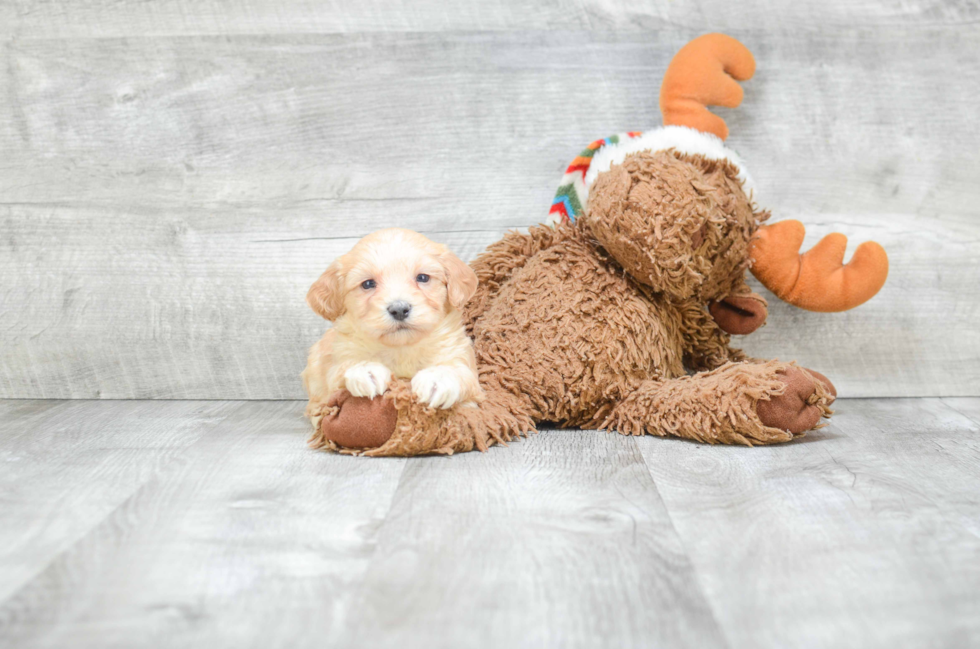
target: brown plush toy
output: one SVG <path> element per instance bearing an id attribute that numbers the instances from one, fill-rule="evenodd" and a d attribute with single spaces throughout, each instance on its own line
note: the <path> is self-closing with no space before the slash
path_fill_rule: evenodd
<path id="1" fill-rule="evenodd" d="M 855 307 L 880 289 L 887 273 L 887 258 L 878 244 L 863 244 L 846 267 L 841 263 L 847 239 L 832 234 L 801 256 L 802 228 L 796 221 L 762 226 L 769 214 L 754 207 L 751 180 L 737 156 L 722 144 L 728 130 L 720 119 L 705 110 L 705 104 L 738 105 L 742 91 L 729 74 L 741 80 L 751 77 L 755 64 L 746 48 L 727 36 L 712 34 L 695 39 L 678 53 L 665 76 L 661 100 L 666 126 L 645 134 L 631 133 L 594 143 L 569 168 L 552 209 L 551 225 L 534 227 L 526 234 L 510 232 L 471 264 L 479 279 L 478 291 L 466 307 L 467 326 L 473 338 L 486 401 L 477 407 L 434 410 L 416 402 L 406 381 L 396 381 L 384 398 L 338 400 L 311 440 L 312 446 L 365 455 L 408 455 L 483 450 L 534 430 L 535 421 L 613 430 L 626 434 L 672 435 L 709 443 L 765 444 L 787 441 L 817 427 L 837 394 L 825 376 L 790 363 L 752 359 L 730 345 L 730 334 L 747 334 L 765 323 L 767 302 L 748 288 L 744 276 L 749 269 L 780 298 L 813 311 L 837 311 Z"/>

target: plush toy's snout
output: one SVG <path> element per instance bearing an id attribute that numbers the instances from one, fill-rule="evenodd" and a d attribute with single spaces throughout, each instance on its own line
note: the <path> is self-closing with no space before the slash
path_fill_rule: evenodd
<path id="1" fill-rule="evenodd" d="M 720 300 L 712 301 L 709 305 L 709 312 L 722 330 L 729 334 L 740 335 L 746 335 L 752 333 L 764 324 L 767 318 L 767 304 L 765 299 L 754 293 L 749 294 L 729 296 Z"/>

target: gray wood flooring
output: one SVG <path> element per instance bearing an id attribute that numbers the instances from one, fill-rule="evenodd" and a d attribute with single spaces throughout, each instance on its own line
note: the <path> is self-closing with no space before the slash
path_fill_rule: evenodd
<path id="1" fill-rule="evenodd" d="M 980 641 L 980 398 L 842 400 L 831 425 L 787 446 L 748 449 L 585 431 L 546 431 L 503 448 L 449 458 L 363 459 L 306 450 L 301 402 L 139 401 L 0 401 L 0 646 L 5 647 L 577 647 L 976 647 Z"/>

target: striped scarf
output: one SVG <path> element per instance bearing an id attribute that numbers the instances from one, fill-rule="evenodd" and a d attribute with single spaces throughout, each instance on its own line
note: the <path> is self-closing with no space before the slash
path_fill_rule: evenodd
<path id="1" fill-rule="evenodd" d="M 560 223 L 571 223 L 585 212 L 588 196 L 588 188 L 585 183 L 585 178 L 595 154 L 604 146 L 608 144 L 616 144 L 627 139 L 632 139 L 640 136 L 643 132 L 628 132 L 594 141 L 571 162 L 562 178 L 545 223 L 554 226 Z"/>

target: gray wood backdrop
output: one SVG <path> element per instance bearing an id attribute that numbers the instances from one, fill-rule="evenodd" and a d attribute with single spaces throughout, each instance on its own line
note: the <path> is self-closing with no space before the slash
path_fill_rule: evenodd
<path id="1" fill-rule="evenodd" d="M 564 166 L 586 143 L 600 136 L 658 125 L 657 90 L 670 56 L 690 38 L 707 31 L 724 31 L 744 41 L 756 54 L 759 68 L 740 109 L 724 112 L 732 133 L 729 143 L 743 154 L 775 218 L 799 218 L 809 225 L 808 245 L 830 230 L 880 241 L 891 255 L 891 279 L 877 299 L 845 315 L 811 314 L 773 303 L 769 325 L 743 343 L 754 355 L 795 358 L 832 376 L 845 396 L 940 396 L 980 394 L 980 2 L 963 0 L 861 0 L 645 2 L 608 0 L 553 0 L 532 5 L 521 0 L 302 2 L 271 0 L 62 1 L 6 0 L 0 11 L 0 398 L 300 398 L 305 351 L 326 326 L 303 304 L 307 286 L 333 259 L 374 228 L 396 225 L 418 229 L 470 259 L 509 229 L 541 221 Z"/>

